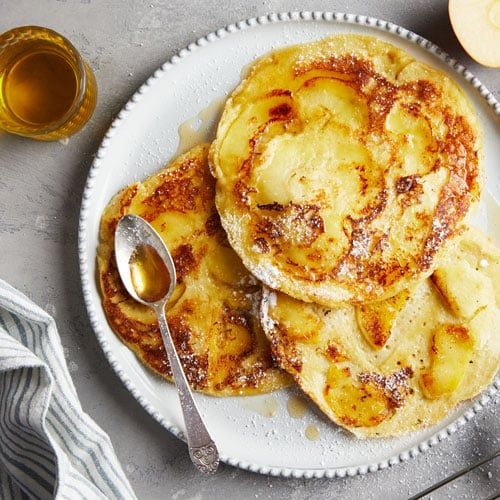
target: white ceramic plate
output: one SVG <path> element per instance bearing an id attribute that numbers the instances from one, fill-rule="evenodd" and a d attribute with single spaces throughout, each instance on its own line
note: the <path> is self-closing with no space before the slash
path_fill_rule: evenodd
<path id="1" fill-rule="evenodd" d="M 479 211 L 478 222 L 487 228 L 497 209 L 493 198 L 500 198 L 500 171 L 496 162 L 500 155 L 499 126 L 500 105 L 489 91 L 467 70 L 427 40 L 391 23 L 361 16 L 327 13 L 296 12 L 264 16 L 230 25 L 191 44 L 154 73 L 120 112 L 103 141 L 89 175 L 82 203 L 79 234 L 80 265 L 84 297 L 92 325 L 109 362 L 126 386 L 145 409 L 166 428 L 178 436 L 182 436 L 183 423 L 175 388 L 150 373 L 120 341 L 109 327 L 102 309 L 95 276 L 95 255 L 101 211 L 119 189 L 154 172 L 172 158 L 177 148 L 179 125 L 197 114 L 215 100 L 226 97 L 239 82 L 242 69 L 257 57 L 282 46 L 315 40 L 337 33 L 372 34 L 405 49 L 417 58 L 451 75 L 461 86 L 475 105 L 484 128 L 487 186 L 493 197 Z M 480 397 L 459 407 L 437 426 L 397 439 L 359 440 L 328 422 L 312 407 L 303 419 L 291 419 L 285 407 L 291 390 L 283 390 L 276 394 L 249 398 L 213 398 L 201 395 L 196 397 L 224 461 L 232 465 L 264 473 L 310 477 L 355 475 L 387 467 L 415 455 L 442 440 L 471 418 L 487 402 L 500 386 L 498 380 Z M 320 430 L 320 438 L 314 442 L 305 439 L 304 430 L 311 423 Z M 277 415 L 272 418 L 261 416 L 254 409 L 277 406 Z"/>

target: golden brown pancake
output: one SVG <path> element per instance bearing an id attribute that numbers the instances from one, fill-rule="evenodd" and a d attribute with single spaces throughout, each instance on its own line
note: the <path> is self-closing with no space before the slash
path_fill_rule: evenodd
<path id="1" fill-rule="evenodd" d="M 490 383 L 498 371 L 500 361 L 500 252 L 483 233 L 472 228 L 465 231 L 447 250 L 434 274 L 416 284 L 411 292 L 396 298 L 374 303 L 368 308 L 350 305 L 336 308 L 326 308 L 316 304 L 301 302 L 281 293 L 267 290 L 264 294 L 261 310 L 264 328 L 271 342 L 273 352 L 281 366 L 289 372 L 301 387 L 330 419 L 360 437 L 394 436 L 434 424 L 446 416 L 459 402 L 472 398 Z"/>
<path id="2" fill-rule="evenodd" d="M 257 312 L 261 294 L 261 285 L 244 267 L 237 255 L 229 246 L 214 205 L 214 180 L 210 174 L 207 161 L 208 144 L 194 148 L 148 179 L 125 188 L 112 199 L 102 215 L 97 259 L 104 311 L 111 327 L 125 344 L 151 369 L 166 379 L 171 380 L 171 373 L 154 312 L 149 308 L 134 301 L 127 293 L 119 277 L 114 256 L 114 233 L 119 219 L 126 214 L 139 215 L 148 221 L 160 234 L 173 256 L 177 273 L 177 285 L 172 298 L 167 306 L 167 318 L 184 370 L 192 388 L 208 394 L 220 396 L 261 393 L 271 391 L 289 383 L 288 376 L 273 365 L 267 340 L 260 325 Z"/>
<path id="3" fill-rule="evenodd" d="M 459 225 L 479 198 L 482 148 L 478 120 L 470 103 L 459 87 L 445 74 L 418 61 L 401 49 L 373 37 L 354 35 L 338 35 L 317 42 L 280 49 L 260 59 L 227 102 L 210 155 L 211 170 L 217 179 L 216 203 L 230 243 L 252 273 L 269 286 L 299 299 L 331 306 L 344 302 L 368 302 L 390 297 L 433 272 L 440 252 L 455 235 Z"/>

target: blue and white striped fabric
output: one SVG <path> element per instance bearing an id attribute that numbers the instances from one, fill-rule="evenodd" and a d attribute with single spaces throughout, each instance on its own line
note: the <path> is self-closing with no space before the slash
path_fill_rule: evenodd
<path id="1" fill-rule="evenodd" d="M 0 499 L 38 498 L 43 499 L 132 499 L 136 498 L 114 452 L 109 438 L 82 409 L 68 370 L 54 320 L 22 294 L 0 279 Z"/>

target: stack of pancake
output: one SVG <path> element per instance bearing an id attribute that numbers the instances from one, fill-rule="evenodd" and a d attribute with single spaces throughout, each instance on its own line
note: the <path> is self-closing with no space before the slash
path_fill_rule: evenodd
<path id="1" fill-rule="evenodd" d="M 275 390 L 294 380 L 330 419 L 361 437 L 395 435 L 432 424 L 445 416 L 456 404 L 477 394 L 495 377 L 500 361 L 500 252 L 482 232 L 467 225 L 467 218 L 480 199 L 482 168 L 481 130 L 475 112 L 460 88 L 446 75 L 419 62 L 400 49 L 370 36 L 340 35 L 313 43 L 282 49 L 261 58 L 226 103 L 214 143 L 196 147 L 147 180 L 128 187 L 111 200 L 102 217 L 98 262 L 104 309 L 114 331 L 155 371 L 169 379 L 171 375 L 153 312 L 131 300 L 121 284 L 113 257 L 114 230 L 120 217 L 128 213 L 140 214 L 158 230 L 174 257 L 179 283 L 168 307 L 168 320 L 189 381 L 195 389 L 214 395 L 254 394 Z"/>

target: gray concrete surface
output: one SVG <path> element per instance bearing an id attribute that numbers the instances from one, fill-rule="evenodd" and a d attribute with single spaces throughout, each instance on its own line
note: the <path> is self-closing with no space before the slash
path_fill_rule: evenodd
<path id="1" fill-rule="evenodd" d="M 193 471 L 184 445 L 159 426 L 135 401 L 112 371 L 102 353 L 87 319 L 80 289 L 77 255 L 77 224 L 82 190 L 94 154 L 111 120 L 138 86 L 164 61 L 196 38 L 231 22 L 273 11 L 304 10 L 330 10 L 372 15 L 398 23 L 430 39 L 470 67 L 499 99 L 500 95 L 500 71 L 483 68 L 472 62 L 456 42 L 447 17 L 447 0 L 393 0 L 312 1 L 198 0 L 171 2 L 164 0 L 0 0 L 0 32 L 18 25 L 34 24 L 48 26 L 67 35 L 90 62 L 96 74 L 99 88 L 99 102 L 91 122 L 65 146 L 59 143 L 40 143 L 0 133 L 0 276 L 24 292 L 56 318 L 71 371 L 84 408 L 109 434 L 138 497 L 143 499 L 170 498 L 175 500 L 225 498 L 329 499 L 333 498 L 386 499 L 405 498 L 471 462 L 492 452 L 499 447 L 500 427 L 498 405 L 492 404 L 471 423 L 445 442 L 412 460 L 377 473 L 339 480 L 308 480 L 271 478 L 223 466 L 215 477 L 202 477 Z M 500 464 L 498 460 L 435 494 L 431 498 L 484 498 L 500 490 Z"/>

